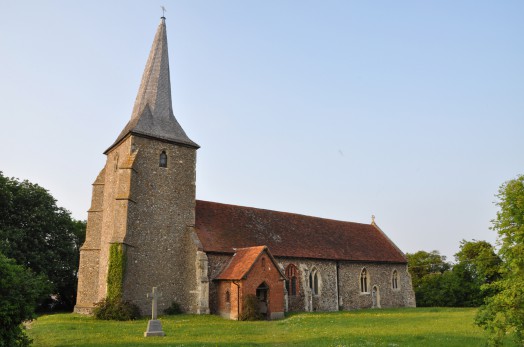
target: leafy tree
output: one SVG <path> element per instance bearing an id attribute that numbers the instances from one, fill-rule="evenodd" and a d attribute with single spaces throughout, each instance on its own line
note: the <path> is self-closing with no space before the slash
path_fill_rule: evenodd
<path id="1" fill-rule="evenodd" d="M 480 290 L 483 284 L 491 282 L 498 277 L 498 268 L 501 260 L 495 253 L 492 245 L 485 241 L 468 241 L 462 240 L 460 250 L 455 256 L 456 262 L 453 266 L 446 262 L 444 257 L 437 251 L 428 252 L 420 251 L 413 254 L 407 254 L 409 267 L 416 296 L 418 306 L 471 307 L 480 306 L 489 292 Z"/>
<path id="2" fill-rule="evenodd" d="M 503 337 L 507 334 L 512 334 L 519 345 L 524 345 L 524 175 L 520 175 L 516 178 L 502 184 L 497 195 L 499 210 L 496 217 L 493 221 L 492 229 L 498 232 L 500 245 L 499 255 L 502 260 L 500 271 L 501 277 L 486 286 L 496 294 L 486 299 L 486 303 L 479 311 L 476 318 L 477 324 L 485 328 L 490 333 L 490 344 L 497 346 L 501 344 Z"/>
<path id="3" fill-rule="evenodd" d="M 0 253 L 0 347 L 24 346 L 28 346 L 31 342 L 25 333 L 21 325 L 23 321 L 29 320 L 34 318 L 34 311 L 37 301 L 50 290 L 50 285 L 44 277 L 36 275 L 31 271 L 20 265 L 15 264 L 15 261 L 6 257 Z"/>
<path id="4" fill-rule="evenodd" d="M 19 264 L 31 269 L 36 273 L 45 275 L 53 285 L 52 291 L 53 303 L 66 308 L 72 308 L 75 302 L 78 263 L 79 259 L 79 248 L 85 237 L 85 222 L 77 221 L 71 218 L 70 213 L 66 210 L 57 206 L 56 201 L 44 188 L 29 182 L 5 177 L 0 171 L 0 252 L 13 259 Z"/>
<path id="5" fill-rule="evenodd" d="M 418 286 L 415 291 L 416 293 L 417 306 L 424 307 L 452 307 L 457 306 L 457 298 L 458 290 L 460 287 L 460 282 L 453 272 L 448 270 L 442 273 L 438 272 L 428 274 L 421 278 Z"/>
<path id="6" fill-rule="evenodd" d="M 465 306 L 476 307 L 481 305 L 486 297 L 493 295 L 493 291 L 483 289 L 483 285 L 491 283 L 501 277 L 499 270 L 501 264 L 501 260 L 496 253 L 492 245 L 486 241 L 479 241 L 475 240 L 471 241 L 462 240 L 459 252 L 454 256 L 457 262 L 453 268 L 453 272 L 460 278 L 462 285 L 462 298 L 460 301 L 461 306 Z"/>
<path id="7" fill-rule="evenodd" d="M 408 262 L 408 268 L 412 279 L 413 287 L 416 288 L 421 284 L 422 278 L 430 274 L 439 273 L 441 274 L 450 269 L 452 265 L 446 262 L 446 257 L 440 254 L 437 250 L 430 251 L 432 252 L 420 251 L 412 254 L 408 253 L 406 255 Z"/>

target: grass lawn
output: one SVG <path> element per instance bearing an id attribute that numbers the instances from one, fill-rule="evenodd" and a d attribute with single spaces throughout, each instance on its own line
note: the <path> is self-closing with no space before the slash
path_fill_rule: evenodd
<path id="1" fill-rule="evenodd" d="M 28 334 L 34 339 L 34 346 L 239 346 L 425 346 L 484 346 L 486 341 L 485 333 L 472 323 L 476 309 L 453 308 L 406 308 L 400 309 L 366 310 L 325 313 L 304 313 L 292 314 L 282 320 L 277 321 L 241 322 L 227 320 L 211 315 L 189 315 L 167 316 L 161 318 L 166 337 L 142 337 L 147 325 L 147 319 L 129 322 L 98 321 L 90 317 L 74 314 L 60 314 L 41 316 L 29 326 Z"/>

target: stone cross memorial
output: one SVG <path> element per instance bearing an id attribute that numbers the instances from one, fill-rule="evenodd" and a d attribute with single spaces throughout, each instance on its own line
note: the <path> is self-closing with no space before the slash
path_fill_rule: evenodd
<path id="1" fill-rule="evenodd" d="M 165 334 L 162 330 L 162 326 L 160 320 L 157 319 L 157 308 L 158 298 L 162 296 L 162 294 L 157 292 L 157 287 L 152 287 L 152 293 L 147 293 L 147 297 L 152 299 L 152 318 L 153 319 L 149 320 L 146 332 L 144 332 L 144 337 L 155 336 L 165 336 Z"/>

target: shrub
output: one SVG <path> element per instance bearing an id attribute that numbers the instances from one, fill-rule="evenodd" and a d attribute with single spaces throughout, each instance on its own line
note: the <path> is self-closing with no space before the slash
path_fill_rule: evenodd
<path id="1" fill-rule="evenodd" d="M 0 347 L 23 346 L 28 346 L 32 340 L 28 338 L 22 326 L 22 322 L 28 320 L 35 318 L 34 311 L 36 304 L 50 289 L 50 285 L 43 276 L 36 275 L 30 270 L 20 265 L 17 265 L 14 260 L 6 257 L 0 252 Z"/>
<path id="2" fill-rule="evenodd" d="M 95 319 L 106 320 L 116 320 L 121 321 L 134 320 L 140 318 L 140 311 L 138 307 L 134 304 L 128 301 L 123 300 L 118 298 L 114 299 L 108 299 L 106 298 L 99 302 L 95 306 L 94 313 Z"/>
<path id="3" fill-rule="evenodd" d="M 240 320 L 247 321 L 259 320 L 263 318 L 260 312 L 259 301 L 255 295 L 251 294 L 244 297 L 242 308 L 242 312 L 240 316 Z"/>
<path id="4" fill-rule="evenodd" d="M 182 312 L 182 310 L 180 306 L 177 302 L 172 302 L 171 306 L 167 308 L 164 310 L 164 314 L 169 315 L 174 315 L 181 314 Z"/>

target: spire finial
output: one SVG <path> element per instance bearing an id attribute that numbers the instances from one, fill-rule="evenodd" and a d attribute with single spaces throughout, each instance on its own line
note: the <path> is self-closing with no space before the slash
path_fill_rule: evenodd
<path id="1" fill-rule="evenodd" d="M 375 224 L 375 215 L 372 215 L 371 218 L 372 219 L 371 224 Z"/>
<path id="2" fill-rule="evenodd" d="M 162 5 L 163 6 L 160 6 L 162 10 L 163 13 L 161 18 L 164 19 L 165 19 L 165 12 L 167 12 L 166 8 Z"/>

